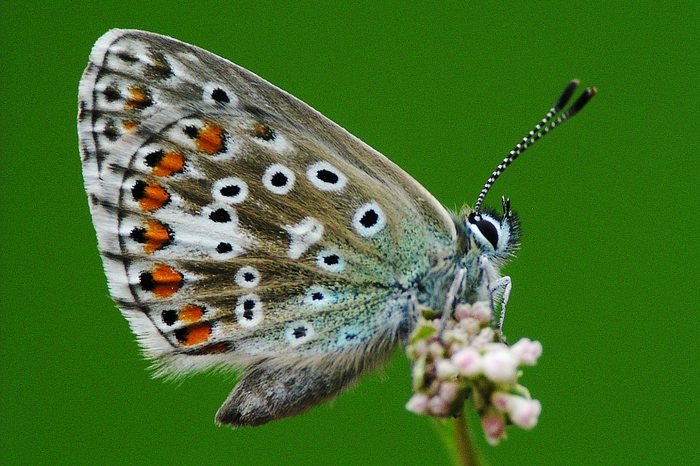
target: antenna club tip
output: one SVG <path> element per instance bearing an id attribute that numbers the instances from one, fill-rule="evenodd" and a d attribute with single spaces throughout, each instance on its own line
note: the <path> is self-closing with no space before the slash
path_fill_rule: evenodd
<path id="1" fill-rule="evenodd" d="M 597 94 L 598 92 L 598 90 L 596 86 L 592 86 L 587 89 L 587 93 L 588 93 L 592 96 Z"/>

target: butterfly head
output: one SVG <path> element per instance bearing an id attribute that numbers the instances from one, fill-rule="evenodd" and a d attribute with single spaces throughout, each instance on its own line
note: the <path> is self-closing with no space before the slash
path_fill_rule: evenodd
<path id="1" fill-rule="evenodd" d="M 465 236 L 469 239 L 467 248 L 476 248 L 480 256 L 485 256 L 495 260 L 505 260 L 512 256 L 519 246 L 520 224 L 517 214 L 510 207 L 510 200 L 502 197 L 503 213 L 501 214 L 494 210 L 490 209 L 478 212 L 469 208 L 465 208 L 460 216 Z"/>

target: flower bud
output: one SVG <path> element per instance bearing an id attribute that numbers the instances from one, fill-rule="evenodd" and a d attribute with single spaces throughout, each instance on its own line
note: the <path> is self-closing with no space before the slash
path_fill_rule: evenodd
<path id="1" fill-rule="evenodd" d="M 472 337 L 477 334 L 478 334 L 481 328 L 481 323 L 475 319 L 468 317 L 458 322 L 455 328 L 462 330 L 467 336 Z"/>
<path id="2" fill-rule="evenodd" d="M 494 382 L 499 383 L 507 383 L 514 382 L 516 378 L 518 361 L 505 346 L 504 347 L 486 352 L 482 359 L 482 368 L 485 375 Z"/>
<path id="3" fill-rule="evenodd" d="M 505 419 L 503 415 L 495 412 L 489 412 L 481 420 L 482 426 L 488 443 L 493 446 L 497 445 L 501 439 L 505 437 Z"/>
<path id="4" fill-rule="evenodd" d="M 436 373 L 438 378 L 442 380 L 447 380 L 457 375 L 458 373 L 457 367 L 449 360 L 445 359 L 437 360 L 436 367 Z"/>
<path id="5" fill-rule="evenodd" d="M 435 396 L 429 399 L 428 408 L 431 414 L 442 417 L 447 416 L 450 412 L 450 403 L 438 396 Z"/>
<path id="6" fill-rule="evenodd" d="M 472 304 L 464 303 L 458 304 L 455 309 L 455 316 L 458 321 L 468 318 L 472 318 L 482 323 L 488 323 L 491 319 L 491 309 L 489 303 L 486 301 L 479 301 Z"/>
<path id="7" fill-rule="evenodd" d="M 454 317 L 459 321 L 460 321 L 466 318 L 471 317 L 471 312 L 472 308 L 471 304 L 467 303 L 460 303 L 455 306 Z"/>
<path id="8" fill-rule="evenodd" d="M 470 377 L 476 375 L 481 371 L 482 361 L 481 355 L 474 349 L 469 347 L 457 351 L 452 357 L 451 360 L 455 367 L 456 367 L 460 374 L 466 377 Z"/>
<path id="9" fill-rule="evenodd" d="M 495 333 L 493 329 L 489 327 L 484 327 L 474 339 L 470 345 L 476 348 L 479 349 L 494 341 Z"/>
<path id="10" fill-rule="evenodd" d="M 527 338 L 523 338 L 511 346 L 511 351 L 519 361 L 522 364 L 531 366 L 535 365 L 539 357 L 542 353 L 542 344 L 538 341 L 533 341 Z"/>
<path id="11" fill-rule="evenodd" d="M 415 393 L 409 400 L 406 405 L 407 410 L 417 414 L 425 414 L 427 411 L 429 398 L 425 394 L 419 393 Z"/>
<path id="12" fill-rule="evenodd" d="M 407 352 L 412 359 L 417 359 L 418 357 L 426 355 L 428 346 L 425 340 L 419 340 L 407 346 Z"/>
<path id="13" fill-rule="evenodd" d="M 524 429 L 531 429 L 537 424 L 539 416 L 541 412 L 541 403 L 537 400 L 527 399 L 520 397 L 514 397 L 509 416 L 512 422 L 516 425 Z"/>
<path id="14" fill-rule="evenodd" d="M 469 339 L 467 334 L 459 329 L 456 330 L 454 329 L 444 331 L 444 340 L 450 344 L 456 346 L 463 346 L 467 344 Z"/>
<path id="15" fill-rule="evenodd" d="M 459 385 L 454 382 L 442 382 L 438 390 L 438 396 L 450 404 L 452 404 L 456 400 L 459 392 Z"/>
<path id="16" fill-rule="evenodd" d="M 428 346 L 427 350 L 430 355 L 434 358 L 439 358 L 443 356 L 445 351 L 445 349 L 442 344 L 437 341 L 432 341 Z"/>
<path id="17" fill-rule="evenodd" d="M 491 396 L 491 401 L 492 405 L 496 407 L 500 412 L 509 412 L 513 405 L 513 398 L 517 398 L 515 396 L 507 393 L 495 391 Z"/>

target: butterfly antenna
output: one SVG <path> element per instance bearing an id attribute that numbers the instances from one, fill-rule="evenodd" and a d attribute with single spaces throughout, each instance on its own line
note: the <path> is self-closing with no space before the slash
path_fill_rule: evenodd
<path id="1" fill-rule="evenodd" d="M 494 183 L 507 167 L 532 145 L 537 141 L 580 111 L 598 91 L 595 87 L 588 87 L 571 106 L 565 112 L 563 110 L 580 84 L 578 80 L 571 80 L 566 87 L 556 102 L 547 113 L 522 140 L 513 147 L 508 154 L 496 168 L 491 175 L 483 187 L 475 203 L 474 208 L 475 213 L 479 214 L 486 195 Z"/>

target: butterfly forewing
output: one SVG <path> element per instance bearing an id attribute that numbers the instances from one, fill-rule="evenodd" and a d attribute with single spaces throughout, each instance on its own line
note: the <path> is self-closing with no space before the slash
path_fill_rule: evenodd
<path id="1" fill-rule="evenodd" d="M 327 398 L 365 367 L 385 357 L 407 315 L 401 293 L 429 268 L 429 258 L 436 249 L 450 245 L 455 237 L 454 224 L 444 209 L 419 185 L 394 164 L 303 103 L 242 68 L 201 49 L 158 35 L 137 31 L 112 30 L 96 42 L 80 86 L 79 130 L 85 182 L 112 295 L 130 322 L 147 355 L 157 361 L 162 371 L 177 374 L 214 365 L 249 366 L 260 390 L 266 389 L 263 374 L 279 376 L 280 367 L 307 368 L 331 355 L 347 361 L 353 370 L 344 370 L 339 363 L 316 369 L 337 374 L 317 379 L 326 389 L 311 388 L 297 397 Z M 308 400 L 285 412 L 267 413 L 272 418 L 305 408 Z M 221 422 L 254 423 L 252 419 L 227 419 L 224 415 Z M 247 416 L 264 418 L 256 404 Z"/>

